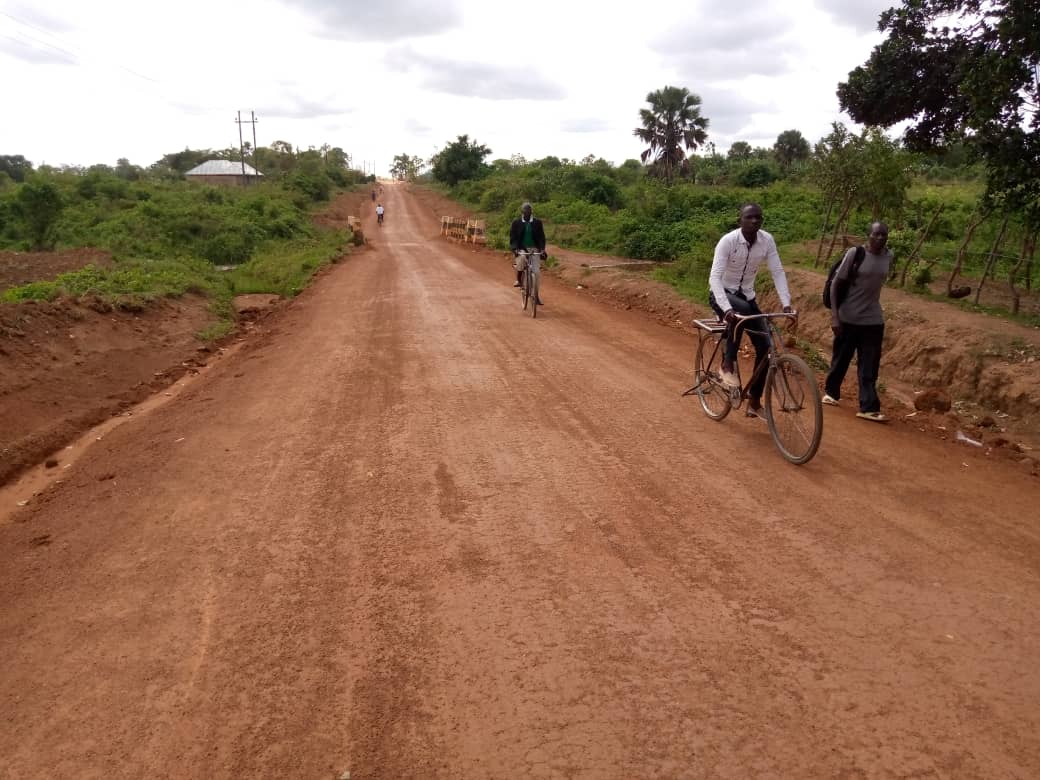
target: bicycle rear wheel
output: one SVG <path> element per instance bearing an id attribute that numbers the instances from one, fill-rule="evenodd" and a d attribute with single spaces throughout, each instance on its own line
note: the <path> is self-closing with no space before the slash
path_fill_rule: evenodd
<path id="1" fill-rule="evenodd" d="M 765 404 L 768 426 L 777 447 L 785 459 L 797 465 L 807 463 L 816 453 L 822 437 L 823 418 L 821 397 L 814 373 L 804 361 L 797 356 L 785 354 L 778 357 L 769 372 L 765 392 Z"/>
<path id="2" fill-rule="evenodd" d="M 702 337 L 699 342 L 695 373 L 696 391 L 704 412 L 713 420 L 721 421 L 728 415 L 732 408 L 729 392 L 721 381 L 719 370 L 721 361 L 716 350 L 716 341 L 709 337 Z M 713 365 L 712 359 L 717 359 Z"/>
<path id="3" fill-rule="evenodd" d="M 530 295 L 530 283 L 529 279 L 530 275 L 528 270 L 525 268 L 521 273 L 521 294 L 524 311 L 527 309 Z"/>

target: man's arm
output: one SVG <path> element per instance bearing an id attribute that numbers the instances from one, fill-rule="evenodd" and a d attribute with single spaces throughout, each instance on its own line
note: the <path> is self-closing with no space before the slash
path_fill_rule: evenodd
<path id="1" fill-rule="evenodd" d="M 852 262 L 856 252 L 856 247 L 850 247 L 847 251 L 835 273 L 831 283 L 831 327 L 835 334 L 839 334 L 841 327 L 838 302 L 842 299 L 847 290 L 851 273 Z"/>
<path id="2" fill-rule="evenodd" d="M 510 248 L 514 253 L 519 250 L 522 239 L 520 230 L 518 230 L 519 220 L 514 220 L 511 225 L 509 238 Z"/>
<path id="3" fill-rule="evenodd" d="M 774 285 L 780 298 L 781 303 L 785 310 L 791 309 L 791 298 L 786 275 L 782 265 L 776 244 L 774 239 L 770 236 L 767 251 L 767 265 L 774 281 Z"/>
<path id="4" fill-rule="evenodd" d="M 724 236 L 716 246 L 709 278 L 709 287 L 714 296 L 716 303 L 722 310 L 724 314 L 732 308 L 725 291 L 722 280 L 726 267 L 729 251 L 729 245 Z"/>
<path id="5" fill-rule="evenodd" d="M 533 232 L 533 236 L 536 246 L 541 253 L 544 253 L 546 248 L 546 239 L 543 224 L 541 220 L 536 218 L 534 221 Z"/>

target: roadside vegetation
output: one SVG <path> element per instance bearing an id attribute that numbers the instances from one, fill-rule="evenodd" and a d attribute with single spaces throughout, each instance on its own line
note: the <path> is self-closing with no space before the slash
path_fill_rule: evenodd
<path id="1" fill-rule="evenodd" d="M 259 148 L 249 161 L 267 173 L 263 182 L 246 187 L 202 185 L 184 180 L 183 173 L 206 159 L 229 159 L 234 151 L 187 150 L 166 156 L 145 170 L 122 160 L 114 167 L 98 165 L 86 169 L 35 167 L 22 156 L 0 156 L 0 248 L 22 252 L 90 247 L 111 252 L 112 267 L 89 267 L 1 292 L 0 301 L 90 296 L 123 308 L 136 308 L 154 299 L 194 293 L 208 296 L 224 322 L 230 322 L 230 298 L 241 293 L 271 293 L 290 297 L 301 291 L 316 270 L 346 252 L 351 238 L 349 232 L 317 227 L 310 216 L 338 190 L 355 187 L 373 178 L 349 168 L 349 159 L 337 149 L 294 151 L 290 145 L 279 141 L 271 149 Z"/>
<path id="2" fill-rule="evenodd" d="M 579 160 L 514 156 L 494 159 L 492 150 L 465 134 L 448 143 L 428 161 L 406 155 L 397 157 L 400 177 L 430 183 L 486 219 L 489 245 L 505 248 L 508 226 L 523 201 L 532 201 L 552 243 L 575 250 L 662 262 L 655 274 L 692 298 L 704 301 L 713 247 L 722 234 L 734 228 L 740 204 L 758 201 L 786 262 L 803 264 L 824 273 L 847 244 L 864 240 L 872 220 L 888 222 L 895 263 L 891 286 L 1037 324 L 1035 247 L 1040 224 L 1040 123 L 1035 36 L 1040 14 L 1004 0 L 988 4 L 965 0 L 922 0 L 884 13 L 880 23 L 890 36 L 838 89 L 842 107 L 867 125 L 859 134 L 839 123 L 813 144 L 796 129 L 782 131 L 768 148 L 737 140 L 723 155 L 710 139 L 710 118 L 701 115 L 701 98 L 685 87 L 666 86 L 648 94 L 644 108 L 633 107 L 634 134 L 643 148 L 641 155 L 617 165 L 591 155 Z M 915 120 L 902 139 L 891 139 L 882 129 L 906 119 Z M 981 288 L 1000 289 L 999 304 L 980 302 Z M 935 27 L 937 19 L 957 18 L 945 32 Z M 929 86 L 907 91 L 902 85 L 920 82 L 922 72 Z"/>

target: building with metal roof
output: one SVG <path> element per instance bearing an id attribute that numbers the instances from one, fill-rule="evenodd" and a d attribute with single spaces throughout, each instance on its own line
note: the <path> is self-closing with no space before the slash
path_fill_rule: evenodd
<path id="1" fill-rule="evenodd" d="M 187 180 L 213 184 L 232 185 L 241 185 L 254 181 L 263 176 L 263 174 L 247 163 L 228 160 L 207 160 L 184 174 Z"/>

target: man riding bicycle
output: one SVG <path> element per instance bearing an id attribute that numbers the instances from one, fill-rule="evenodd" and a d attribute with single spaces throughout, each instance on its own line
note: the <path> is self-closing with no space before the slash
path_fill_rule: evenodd
<path id="1" fill-rule="evenodd" d="M 541 220 L 532 217 L 532 206 L 530 202 L 525 202 L 521 208 L 521 217 L 514 220 L 511 225 L 510 232 L 510 247 L 516 259 L 514 264 L 517 274 L 513 287 L 521 287 L 522 274 L 526 263 L 526 255 L 521 256 L 522 252 L 536 250 L 540 253 L 542 261 L 547 258 L 545 233 Z M 544 305 L 542 301 L 538 298 L 537 305 Z"/>
<path id="2" fill-rule="evenodd" d="M 760 229 L 763 222 L 762 208 L 757 204 L 749 203 L 741 208 L 739 221 L 740 227 L 723 236 L 717 244 L 709 277 L 710 294 L 709 302 L 718 317 L 728 324 L 726 349 L 722 363 L 721 379 L 730 388 L 739 388 L 740 384 L 735 371 L 740 337 L 733 338 L 737 315 L 744 316 L 762 314 L 756 302 L 754 284 L 760 264 L 765 261 L 772 275 L 784 312 L 791 313 L 791 299 L 786 277 L 773 236 Z M 770 348 L 770 339 L 758 322 L 753 320 L 747 327 L 756 351 L 755 370 L 758 374 L 748 391 L 749 405 L 748 416 L 760 416 L 761 400 L 767 372 L 758 370 L 763 361 L 767 359 Z"/>
<path id="3" fill-rule="evenodd" d="M 381 203 L 376 206 L 377 222 L 378 224 L 382 224 L 384 220 L 384 208 Z"/>

